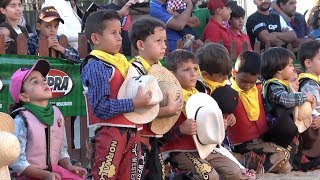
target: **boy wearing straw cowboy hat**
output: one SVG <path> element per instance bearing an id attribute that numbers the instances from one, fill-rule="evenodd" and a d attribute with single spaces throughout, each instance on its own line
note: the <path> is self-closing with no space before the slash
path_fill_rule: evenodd
<path id="1" fill-rule="evenodd" d="M 178 120 L 172 129 L 165 135 L 163 139 L 165 143 L 162 148 L 163 152 L 169 152 L 171 164 L 174 172 L 185 175 L 189 174 L 193 174 L 193 179 L 219 179 L 219 175 L 224 179 L 249 179 L 251 174 L 242 175 L 240 166 L 230 159 L 221 154 L 214 151 L 216 144 L 221 144 L 224 137 L 224 128 L 222 114 L 216 102 L 209 96 L 209 98 L 202 98 L 197 100 L 193 98 L 193 102 L 197 104 L 201 103 L 205 106 L 203 115 L 202 109 L 199 115 L 201 118 L 209 121 L 199 124 L 193 119 L 197 119 L 196 111 L 193 110 L 198 107 L 191 105 L 192 109 L 193 115 L 189 115 L 189 119 L 187 119 L 187 113 L 184 109 Z M 186 103 L 191 96 L 198 93 L 195 87 L 198 77 L 198 61 L 195 55 L 191 52 L 184 50 L 177 50 L 167 55 L 166 64 L 169 70 L 173 72 L 179 81 L 183 89 L 184 104 Z M 204 145 L 208 142 L 198 141 L 204 135 L 211 132 L 214 132 L 214 139 L 218 141 L 214 144 Z M 205 125 L 207 123 L 214 123 L 214 130 L 207 131 Z M 205 129 L 199 130 L 198 125 Z"/>
<path id="2" fill-rule="evenodd" d="M 238 104 L 234 112 L 237 121 L 234 126 L 228 127 L 227 131 L 230 142 L 233 143 L 234 151 L 238 153 L 244 154 L 242 158 L 243 162 L 259 162 L 256 164 L 251 164 L 251 167 L 258 173 L 270 172 L 277 173 L 283 173 L 292 171 L 289 161 L 289 152 L 284 148 L 273 143 L 262 141 L 260 138 L 268 129 L 261 93 L 261 87 L 256 83 L 260 74 L 260 67 L 261 61 L 260 56 L 258 53 L 250 51 L 243 51 L 236 60 L 235 66 L 232 70 L 232 79 L 230 77 L 231 87 L 238 92 L 239 96 Z M 244 163 L 244 165 L 248 167 L 250 163 Z M 262 163 L 260 167 L 258 163 Z"/>
<path id="3" fill-rule="evenodd" d="M 122 44 L 121 31 L 121 17 L 116 11 L 108 10 L 101 10 L 91 13 L 87 19 L 85 26 L 86 35 L 94 50 L 90 54 L 86 59 L 82 65 L 81 72 L 81 80 L 83 85 L 87 87 L 85 94 L 87 106 L 88 122 L 89 126 L 96 127 L 95 136 L 92 141 L 93 149 L 92 165 L 91 174 L 94 179 L 129 179 L 137 176 L 137 162 L 140 152 L 140 136 L 139 131 L 142 127 L 143 123 L 149 122 L 151 118 L 147 116 L 139 115 L 138 111 L 143 114 L 147 112 L 149 108 L 156 111 L 159 107 L 152 103 L 153 95 L 151 91 L 146 91 L 141 87 L 137 87 L 136 91 L 131 93 L 132 97 L 120 99 L 118 95 L 128 73 L 129 68 L 131 65 L 127 60 L 125 56 L 119 53 Z M 153 79 L 148 77 L 144 79 L 144 85 L 148 85 L 145 82 Z M 125 86 L 130 82 L 127 77 Z M 123 95 L 127 93 L 123 87 Z M 134 118 L 139 116 L 140 121 Z M 156 97 L 160 102 L 162 98 Z M 157 111 L 153 114 L 157 115 Z"/>
<path id="4" fill-rule="evenodd" d="M 132 65 L 136 68 L 138 72 L 142 75 L 148 74 L 154 76 L 158 81 L 164 98 L 161 104 L 157 118 L 148 124 L 144 124 L 141 133 L 141 145 L 142 151 L 141 160 L 139 163 L 144 163 L 145 170 L 137 172 L 143 177 L 156 180 L 165 178 L 163 160 L 158 139 L 171 128 L 179 117 L 182 107 L 182 96 L 181 87 L 178 81 L 172 73 L 161 65 L 160 61 L 164 56 L 166 49 L 166 28 L 164 23 L 154 18 L 144 18 L 136 21 L 132 26 L 129 36 L 133 46 L 140 54 L 131 60 Z"/>

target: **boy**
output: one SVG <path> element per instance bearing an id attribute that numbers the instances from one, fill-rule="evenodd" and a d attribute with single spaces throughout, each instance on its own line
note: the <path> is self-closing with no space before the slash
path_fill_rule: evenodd
<path id="1" fill-rule="evenodd" d="M 166 50 L 166 28 L 164 23 L 154 18 L 147 18 L 138 20 L 133 24 L 129 36 L 130 40 L 134 49 L 139 52 L 139 56 L 137 56 L 131 60 L 132 65 L 136 68 L 141 75 L 146 75 L 152 65 L 157 64 L 162 64 L 158 61 L 163 58 Z M 160 150 L 160 146 L 157 138 L 162 137 L 162 135 L 158 135 L 152 132 L 148 124 L 144 124 L 141 133 L 141 137 L 142 155 L 146 163 L 145 166 L 145 170 L 147 170 L 147 174 L 143 172 L 138 172 L 141 174 L 146 174 L 146 179 L 164 179 L 164 166 Z M 172 116 L 181 111 L 183 105 L 182 97 L 172 102 L 168 102 L 168 106 L 160 107 L 158 116 Z M 157 168 L 151 168 L 154 167 L 161 167 L 161 169 Z M 153 154 L 157 156 L 149 156 Z M 159 150 L 156 153 L 155 150 Z M 151 164 L 147 163 L 150 162 Z"/>
<path id="2" fill-rule="evenodd" d="M 318 131 L 320 124 L 320 118 L 319 114 L 320 110 L 320 93 L 319 95 L 320 87 L 320 81 L 319 77 L 320 73 L 320 41 L 312 41 L 301 45 L 298 51 L 298 58 L 302 66 L 306 71 L 306 73 L 301 73 L 299 77 L 300 87 L 300 91 L 304 93 L 311 93 L 316 99 L 316 104 L 314 109 L 313 118 L 312 124 L 310 128 L 306 130 L 317 135 L 315 141 L 302 143 L 303 147 L 302 153 L 308 157 L 312 159 L 318 158 L 320 155 L 320 153 L 318 149 L 318 145 L 320 141 L 320 137 Z M 306 136 L 301 136 L 303 140 Z M 309 134 L 306 131 L 305 135 Z M 308 146 L 303 146 L 308 144 Z"/>
<path id="3" fill-rule="evenodd" d="M 38 45 L 39 39 L 40 37 L 46 38 L 48 43 L 48 47 L 53 49 L 61 53 L 65 57 L 68 62 L 74 63 L 78 63 L 80 62 L 80 58 L 78 52 L 73 48 L 69 45 L 65 49 L 58 41 L 59 37 L 57 35 L 58 28 L 59 26 L 59 22 L 64 23 L 57 11 L 53 6 L 49 6 L 42 9 L 41 9 L 38 15 L 38 19 L 36 23 L 36 29 L 39 31 L 35 34 L 31 35 L 28 39 L 28 54 L 31 55 L 38 55 L 38 51 L 39 47 Z"/>
<path id="4" fill-rule="evenodd" d="M 256 85 L 256 83 L 260 74 L 260 68 L 261 60 L 258 53 L 249 51 L 244 51 L 239 56 L 236 61 L 234 69 L 232 69 L 231 87 L 239 93 L 239 102 L 233 113 L 237 121 L 234 126 L 229 126 L 227 130 L 229 139 L 234 146 L 234 151 L 238 153 L 244 154 L 244 162 L 256 161 L 259 160 L 259 156 L 264 157 L 262 163 L 262 167 L 253 167 L 258 172 L 274 172 L 272 173 L 280 172 L 284 173 L 292 171 L 289 161 L 289 152 L 285 149 L 272 143 L 262 141 L 260 138 L 268 129 L 262 100 L 261 87 Z M 248 154 L 258 154 L 255 156 L 248 156 Z M 246 162 L 244 166 L 247 166 Z"/>
<path id="5" fill-rule="evenodd" d="M 205 159 L 201 159 L 198 152 L 195 152 L 196 148 L 193 140 L 192 135 L 196 134 L 197 126 L 196 122 L 192 119 L 187 119 L 184 111 L 182 112 L 174 127 L 164 136 L 165 143 L 162 150 L 170 153 L 170 162 L 174 171 L 179 173 L 188 174 L 193 174 L 193 179 L 219 179 L 219 175 L 224 179 L 241 179 L 242 177 L 239 166 L 227 158 L 218 153 L 213 152 Z M 173 72 L 182 86 L 183 90 L 184 103 L 186 103 L 190 96 L 198 92 L 195 87 L 198 76 L 198 61 L 195 55 L 191 52 L 184 50 L 177 50 L 167 55 L 166 62 L 167 68 Z"/>
<path id="6" fill-rule="evenodd" d="M 89 104 L 93 112 L 88 114 L 90 123 L 95 123 L 97 127 L 93 141 L 94 151 L 92 161 L 92 165 L 91 174 L 94 179 L 102 179 L 106 178 L 119 179 L 129 179 L 136 176 L 137 169 L 135 169 L 137 163 L 132 160 L 137 159 L 140 152 L 139 144 L 140 134 L 137 132 L 140 127 L 126 119 L 122 113 L 132 112 L 136 108 L 146 107 L 152 96 L 150 91 L 143 94 L 141 88 L 139 88 L 136 96 L 132 99 L 117 99 L 118 91 L 126 76 L 130 65 L 124 55 L 118 53 L 121 47 L 122 42 L 121 33 L 121 17 L 116 11 L 108 10 L 102 10 L 91 13 L 85 24 L 85 29 L 86 35 L 93 48 L 93 50 L 82 65 L 81 74 L 81 80 L 84 86 L 87 86 L 87 94 Z"/>
<path id="7" fill-rule="evenodd" d="M 231 0 L 209 0 L 207 5 L 209 10 L 211 14 L 211 18 L 204 30 L 202 39 L 204 43 L 207 39 L 208 41 L 217 43 L 221 40 L 223 44 L 228 50 L 230 53 L 230 44 L 232 39 L 231 34 L 230 34 L 225 26 L 223 26 L 223 21 L 228 21 L 230 18 L 231 11 L 230 6 L 234 4 L 235 2 Z"/>
<path id="8" fill-rule="evenodd" d="M 252 49 L 248 35 L 243 32 L 242 31 L 244 23 L 245 13 L 245 11 L 241 6 L 235 5 L 231 7 L 231 10 L 232 12 L 230 16 L 229 25 L 228 29 L 231 35 L 233 40 L 235 41 L 236 47 L 236 55 L 238 56 L 242 51 L 242 46 L 244 42 L 247 42 L 248 48 L 248 50 L 252 50 Z"/>

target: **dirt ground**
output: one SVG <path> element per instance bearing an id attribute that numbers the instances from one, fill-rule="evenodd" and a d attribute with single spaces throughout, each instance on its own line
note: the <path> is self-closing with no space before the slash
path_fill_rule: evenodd
<path id="1" fill-rule="evenodd" d="M 277 174 L 267 173 L 261 176 L 258 175 L 257 177 L 259 177 L 256 179 L 263 180 L 320 180 L 320 170 L 313 170 L 315 171 L 305 172 L 293 172 L 286 174 Z"/>

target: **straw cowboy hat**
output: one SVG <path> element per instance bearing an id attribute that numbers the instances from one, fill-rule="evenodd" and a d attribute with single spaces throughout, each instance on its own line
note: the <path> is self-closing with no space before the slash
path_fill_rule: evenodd
<path id="1" fill-rule="evenodd" d="M 182 88 L 179 82 L 173 74 L 167 69 L 162 66 L 155 64 L 156 65 L 152 65 L 148 73 L 148 75 L 152 75 L 153 76 L 157 79 L 158 83 L 163 95 L 163 99 L 160 103 L 160 107 L 164 107 L 167 106 L 169 100 L 171 100 L 175 101 L 182 97 Z M 181 111 L 174 116 L 157 118 L 150 123 L 150 130 L 156 134 L 162 135 L 168 132 L 174 125 L 178 119 L 180 115 Z"/>
<path id="2" fill-rule="evenodd" d="M 214 150 L 216 146 L 221 144 L 225 137 L 224 122 L 221 110 L 220 110 L 218 105 L 214 99 L 210 96 L 204 93 L 196 93 L 189 98 L 186 104 L 186 113 L 188 119 L 193 118 L 197 123 L 197 134 L 192 136 L 195 143 L 197 149 L 201 158 L 204 159 Z"/>
<path id="3" fill-rule="evenodd" d="M 300 106 L 295 106 L 294 109 L 294 121 L 298 129 L 298 132 L 301 133 L 305 131 L 305 130 L 311 126 L 312 122 L 312 110 L 313 112 L 312 106 L 310 102 L 307 101 Z"/>
<path id="4" fill-rule="evenodd" d="M 159 103 L 163 100 L 163 96 L 157 81 L 153 76 L 147 75 L 139 75 L 139 74 L 136 69 L 132 66 L 131 66 L 128 71 L 127 76 L 120 88 L 118 94 L 118 99 L 124 99 L 133 98 L 136 96 L 139 86 L 143 87 L 142 88 L 142 93 L 146 93 L 150 90 L 152 93 L 152 97 L 149 103 L 149 105 L 153 105 L 153 107 L 151 108 L 140 108 L 134 109 L 134 112 L 126 113 L 123 114 L 128 120 L 136 124 L 145 124 L 150 122 L 155 119 L 159 112 Z"/>
<path id="5" fill-rule="evenodd" d="M 10 179 L 10 175 L 8 167 L 8 165 L 12 164 L 18 157 L 20 154 L 20 145 L 18 140 L 15 135 L 12 134 L 14 127 L 13 119 L 9 115 L 4 113 L 0 113 L 0 178 L 1 180 L 5 180 Z"/>

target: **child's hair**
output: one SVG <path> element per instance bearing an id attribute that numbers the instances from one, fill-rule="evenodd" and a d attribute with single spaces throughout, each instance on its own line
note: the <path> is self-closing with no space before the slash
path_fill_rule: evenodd
<path id="1" fill-rule="evenodd" d="M 1 8 L 5 8 L 9 5 L 12 0 L 1 0 L 0 2 L 0 6 Z M 19 1 L 22 2 L 21 0 Z"/>
<path id="2" fill-rule="evenodd" d="M 232 11 L 230 15 L 230 19 L 233 18 L 235 18 L 244 17 L 246 12 L 245 11 L 242 7 L 238 5 L 233 5 L 235 6 L 231 6 L 231 11 Z"/>
<path id="3" fill-rule="evenodd" d="M 251 74 L 252 75 L 257 75 L 261 73 L 260 67 L 261 65 L 261 59 L 259 54 L 253 51 L 243 51 L 238 57 L 235 64 L 235 69 L 238 73 L 242 72 Z"/>
<path id="4" fill-rule="evenodd" d="M 276 0 L 276 4 L 280 7 L 280 3 L 285 4 L 290 0 Z"/>
<path id="5" fill-rule="evenodd" d="M 196 56 L 193 52 L 186 50 L 180 49 L 178 49 L 168 54 L 165 61 L 167 69 L 173 72 L 177 72 L 176 71 L 180 63 L 191 61 L 195 64 L 198 64 L 198 60 Z"/>
<path id="6" fill-rule="evenodd" d="M 319 18 L 320 14 L 320 9 L 317 9 L 313 14 L 312 18 L 311 19 L 311 25 L 313 29 L 318 29 L 319 27 L 319 22 L 320 16 Z"/>
<path id="7" fill-rule="evenodd" d="M 151 18 L 146 18 L 138 20 L 135 22 L 133 24 L 129 33 L 129 36 L 131 43 L 136 50 L 138 50 L 137 44 L 136 44 L 138 40 L 140 40 L 145 41 L 147 37 L 153 34 L 154 34 L 154 32 L 155 28 L 160 27 L 164 29 L 166 29 L 166 28 L 165 24 L 161 21 L 157 19 L 153 18 L 149 17 Z"/>
<path id="8" fill-rule="evenodd" d="M 117 20 L 119 20 L 121 23 L 121 17 L 118 12 L 117 12 L 113 10 L 98 10 L 100 11 L 96 11 L 90 14 L 86 21 L 85 28 L 85 33 L 87 38 L 92 45 L 93 45 L 93 43 L 91 39 L 91 35 L 94 33 L 98 33 L 96 34 L 102 35 L 104 30 L 107 28 L 106 25 L 106 21 Z"/>
<path id="9" fill-rule="evenodd" d="M 228 75 L 230 72 L 232 66 L 228 51 L 227 50 L 223 45 L 215 43 L 206 43 L 204 46 L 198 49 L 196 54 L 198 59 L 199 59 L 199 66 L 201 71 L 205 71 L 211 75 L 215 73 L 219 73 L 224 75 Z"/>
<path id="10" fill-rule="evenodd" d="M 286 49 L 281 47 L 273 47 L 275 48 L 271 48 L 262 53 L 261 58 L 261 73 L 262 77 L 266 80 L 273 78 L 274 75 L 279 71 L 283 69 L 287 66 L 289 62 L 289 58 L 294 59 L 295 59 L 295 55 L 293 53 Z"/>
<path id="11" fill-rule="evenodd" d="M 298 58 L 302 66 L 305 70 L 306 68 L 304 63 L 306 59 L 311 59 L 317 55 L 320 51 L 320 42 L 316 40 L 312 41 L 305 43 L 301 45 L 298 51 Z"/>

